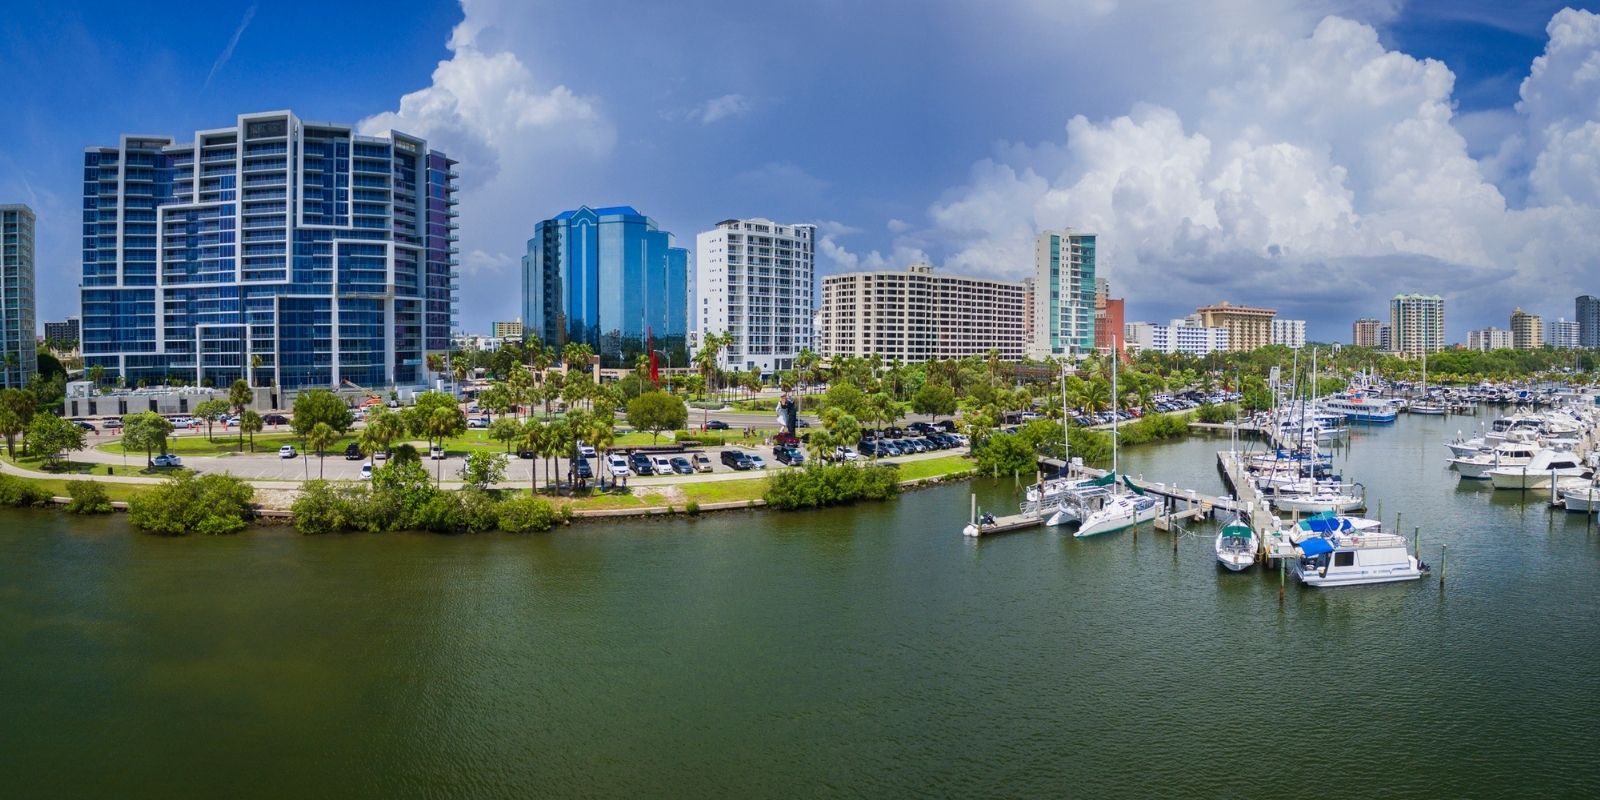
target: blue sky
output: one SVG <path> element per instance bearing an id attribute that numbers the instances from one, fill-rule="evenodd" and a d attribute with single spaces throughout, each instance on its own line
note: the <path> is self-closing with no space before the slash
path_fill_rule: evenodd
<path id="1" fill-rule="evenodd" d="M 10 93 L 0 163 L 0 199 L 32 203 L 40 213 L 40 318 L 75 314 L 80 150 L 132 132 L 186 136 L 249 111 L 291 107 L 303 117 L 422 134 L 463 161 L 464 328 L 516 314 L 517 260 L 534 221 L 579 204 L 632 203 L 691 246 L 694 234 L 725 217 L 758 215 L 823 225 L 821 271 L 901 266 L 920 258 L 954 271 L 1021 277 L 1029 268 L 1031 233 L 1043 227 L 1086 227 L 1102 234 L 1103 269 L 1135 319 L 1165 320 L 1215 299 L 1268 304 L 1310 320 L 1313 338 L 1343 338 L 1353 317 L 1386 314 L 1386 297 L 1414 290 L 1446 294 L 1451 338 L 1488 323 L 1505 327 L 1512 306 L 1570 318 L 1572 295 L 1598 291 L 1600 88 L 1583 68 L 1600 62 L 1600 18 L 1553 3 L 1229 0 L 1215 4 L 1050 0 L 974 4 L 827 0 L 765 8 L 728 2 L 578 4 L 471 0 L 456 3 L 166 3 L 158 14 L 121 4 L 12 4 L 0 21 L 0 73 Z M 1546 68 L 1528 78 L 1549 47 Z"/>

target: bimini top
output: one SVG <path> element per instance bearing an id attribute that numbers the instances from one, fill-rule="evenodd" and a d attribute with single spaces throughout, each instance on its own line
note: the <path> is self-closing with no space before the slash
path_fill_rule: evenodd
<path id="1" fill-rule="evenodd" d="M 1351 530 L 1355 528 L 1348 518 L 1340 517 L 1330 512 L 1324 512 L 1299 521 L 1298 526 L 1301 530 L 1313 533 L 1332 533 Z"/>
<path id="2" fill-rule="evenodd" d="M 1335 547 L 1329 540 L 1319 537 L 1312 537 L 1301 541 L 1298 545 L 1304 556 L 1315 556 L 1330 553 L 1334 551 Z"/>
<path id="3" fill-rule="evenodd" d="M 1221 533 L 1224 537 L 1233 538 L 1247 539 L 1253 535 L 1253 530 L 1249 527 L 1241 523 L 1235 522 L 1229 524 L 1222 529 Z"/>

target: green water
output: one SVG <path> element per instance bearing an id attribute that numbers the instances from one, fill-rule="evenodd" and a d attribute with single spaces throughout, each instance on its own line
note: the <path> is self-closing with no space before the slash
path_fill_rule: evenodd
<path id="1" fill-rule="evenodd" d="M 693 521 L 590 524 L 539 537 L 301 536 L 271 529 L 229 538 L 158 539 L 129 532 L 123 518 L 80 520 L 43 512 L 0 512 L 0 795 L 8 797 L 788 797 L 792 796 L 1361 797 L 1595 796 L 1600 787 L 1592 740 L 1600 705 L 1600 532 L 1536 502 L 1456 484 L 1439 442 L 1467 422 L 1420 418 L 1355 438 L 1340 460 L 1406 528 L 1423 525 L 1424 558 L 1437 566 L 1439 544 L 1450 544 L 1448 581 L 1317 591 L 1291 585 L 1280 607 L 1276 574 L 1219 572 L 1203 532 L 1178 540 L 1148 530 L 1083 541 L 1036 531 L 973 542 L 958 535 L 969 504 L 965 483 L 912 493 L 897 502 L 821 513 L 740 512 Z M 1127 470 L 1218 489 L 1213 452 L 1227 440 L 1196 440 L 1126 453 Z M 1016 500 L 1011 482 L 977 484 L 981 503 L 1002 510 Z"/>

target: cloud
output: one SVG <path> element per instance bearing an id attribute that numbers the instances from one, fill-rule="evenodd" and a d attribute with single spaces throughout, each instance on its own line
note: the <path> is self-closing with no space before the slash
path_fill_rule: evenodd
<path id="1" fill-rule="evenodd" d="M 751 110 L 751 103 L 743 96 L 739 94 L 727 94 L 707 100 L 692 111 L 689 116 L 704 125 L 708 125 L 724 119 L 745 115 Z"/>
<path id="2" fill-rule="evenodd" d="M 218 72 L 231 58 L 243 34 L 252 21 L 257 11 L 257 3 L 252 3 L 247 9 L 229 41 L 208 72 L 202 86 L 202 91 L 209 87 L 210 82 Z"/>
<path id="3" fill-rule="evenodd" d="M 1017 277 L 1030 270 L 1032 237 L 1041 229 L 1071 226 L 1100 234 L 1099 268 L 1154 319 L 1211 299 L 1264 302 L 1311 311 L 1350 304 L 1381 314 L 1387 296 L 1413 290 L 1445 293 L 1455 320 L 1502 314 L 1510 304 L 1551 307 L 1570 303 L 1573 272 L 1592 269 L 1600 197 L 1600 16 L 1565 9 L 1550 21 L 1550 46 L 1532 68 L 1514 117 L 1504 113 L 1459 120 L 1454 113 L 1454 77 L 1442 63 L 1387 50 L 1371 26 L 1337 17 L 1324 18 L 1307 36 L 1256 36 L 1213 52 L 1215 80 L 1185 112 L 1162 104 L 1138 103 L 1125 114 L 1097 120 L 1073 116 L 1061 141 L 997 146 L 995 156 L 975 162 L 965 183 L 949 190 L 927 210 L 932 227 L 923 234 L 948 250 L 947 263 L 965 270 Z M 1509 204 L 1492 177 L 1512 179 L 1526 173 L 1531 205 L 1522 209 Z M 1473 133 L 1484 161 L 1475 160 L 1457 123 Z"/>
<path id="4" fill-rule="evenodd" d="M 812 175 L 800 166 L 787 162 L 769 162 L 758 167 L 742 171 L 735 176 L 734 181 L 754 193 L 769 198 L 783 196 L 789 201 L 799 200 L 804 204 L 816 205 L 820 202 L 829 186 L 829 182 Z"/>

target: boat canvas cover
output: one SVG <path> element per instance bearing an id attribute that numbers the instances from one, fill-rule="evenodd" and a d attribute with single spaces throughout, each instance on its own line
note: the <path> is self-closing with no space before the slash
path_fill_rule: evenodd
<path id="1" fill-rule="evenodd" d="M 1108 486 L 1115 483 L 1117 476 L 1113 473 L 1109 473 L 1090 482 L 1089 486 L 1100 487 Z"/>
<path id="2" fill-rule="evenodd" d="M 1133 483 L 1126 475 L 1122 476 L 1122 481 L 1126 487 L 1130 489 L 1135 493 L 1139 495 L 1145 495 L 1145 491 L 1141 488 Z"/>
<path id="3" fill-rule="evenodd" d="M 1300 529 L 1313 533 L 1332 533 L 1342 531 L 1351 530 L 1352 526 L 1348 519 L 1339 517 L 1330 512 L 1325 512 L 1306 518 L 1299 523 Z"/>
<path id="4" fill-rule="evenodd" d="M 1234 523 L 1223 528 L 1221 532 L 1224 537 L 1231 538 L 1248 539 L 1253 533 L 1252 529 L 1242 524 Z"/>
<path id="5" fill-rule="evenodd" d="M 1310 557 L 1333 552 L 1335 548 L 1333 544 L 1325 538 L 1317 537 L 1313 537 L 1301 541 L 1298 545 L 1303 555 Z"/>

